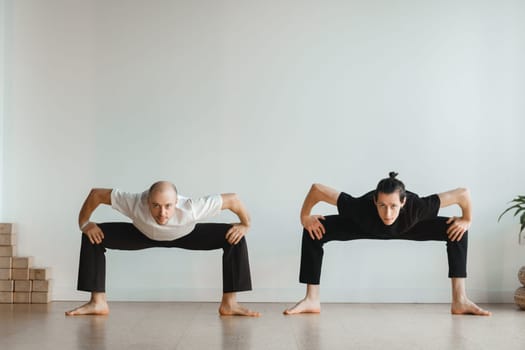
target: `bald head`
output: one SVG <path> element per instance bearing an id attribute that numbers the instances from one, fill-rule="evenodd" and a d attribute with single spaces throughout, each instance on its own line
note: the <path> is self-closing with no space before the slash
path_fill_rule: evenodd
<path id="1" fill-rule="evenodd" d="M 154 183 L 153 183 L 149 189 L 149 196 L 151 197 L 154 192 L 159 192 L 172 191 L 176 194 L 177 194 L 177 190 L 174 184 L 168 181 L 158 181 Z"/>
<path id="2" fill-rule="evenodd" d="M 174 214 L 177 201 L 177 191 L 175 186 L 171 182 L 165 181 L 157 181 L 150 187 L 148 195 L 148 201 L 150 212 L 155 221 L 160 225 L 165 225 Z"/>

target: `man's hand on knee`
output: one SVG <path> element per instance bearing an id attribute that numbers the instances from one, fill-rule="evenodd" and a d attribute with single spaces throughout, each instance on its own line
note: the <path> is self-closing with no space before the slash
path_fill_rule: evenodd
<path id="1" fill-rule="evenodd" d="M 465 232 L 469 229 L 470 225 L 470 221 L 462 218 L 454 217 L 452 217 L 447 220 L 447 224 L 451 225 L 449 226 L 447 230 L 447 234 L 450 240 L 453 241 L 460 241 L 462 238 Z"/>
<path id="2" fill-rule="evenodd" d="M 98 225 L 92 222 L 91 222 L 84 228 L 83 232 L 89 239 L 92 244 L 100 244 L 104 238 L 104 234 L 102 230 L 98 227 Z"/>
<path id="3" fill-rule="evenodd" d="M 248 231 L 249 227 L 246 225 L 239 223 L 235 224 L 233 224 L 233 226 L 227 232 L 225 237 L 228 242 L 233 245 L 237 244 L 245 235 Z"/>
<path id="4" fill-rule="evenodd" d="M 317 239 L 320 240 L 326 232 L 324 226 L 320 220 L 325 220 L 324 216 L 320 215 L 310 215 L 308 216 L 304 216 L 301 220 L 303 227 L 308 231 L 310 236 L 313 240 Z"/>

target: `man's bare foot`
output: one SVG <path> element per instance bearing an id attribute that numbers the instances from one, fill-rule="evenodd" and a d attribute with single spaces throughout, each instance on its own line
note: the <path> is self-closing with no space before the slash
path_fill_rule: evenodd
<path id="1" fill-rule="evenodd" d="M 318 301 L 313 301 L 305 298 L 297 303 L 296 305 L 290 308 L 285 310 L 283 313 L 286 315 L 291 315 L 303 313 L 320 313 L 321 309 L 320 308 L 320 302 Z"/>
<path id="2" fill-rule="evenodd" d="M 452 303 L 451 308 L 451 313 L 457 315 L 463 315 L 467 314 L 468 315 L 491 316 L 491 312 L 488 311 L 481 308 L 471 301 L 467 299 L 466 301 L 462 302 L 456 302 Z"/>
<path id="3" fill-rule="evenodd" d="M 259 317 L 261 313 L 254 311 L 253 311 L 243 307 L 237 303 L 236 302 L 232 304 L 222 303 L 221 304 L 219 308 L 219 314 L 222 316 L 242 316 Z"/>
<path id="4" fill-rule="evenodd" d="M 96 303 L 91 301 L 83 305 L 72 310 L 65 312 L 66 316 L 89 315 L 109 315 L 109 308 L 107 302 L 101 303 Z"/>

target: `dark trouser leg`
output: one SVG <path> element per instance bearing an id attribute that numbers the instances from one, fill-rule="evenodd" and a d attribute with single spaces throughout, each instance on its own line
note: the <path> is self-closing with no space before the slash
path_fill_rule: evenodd
<path id="1" fill-rule="evenodd" d="M 77 285 L 77 289 L 81 291 L 96 292 L 105 292 L 105 248 L 100 245 L 91 244 L 91 243 L 86 235 L 82 234 L 82 239 L 80 255 Z"/>
<path id="2" fill-rule="evenodd" d="M 365 238 L 362 234 L 354 233 L 358 230 L 353 224 L 345 220 L 338 215 L 325 216 L 323 223 L 326 232 L 321 240 L 313 240 L 305 229 L 303 231 L 301 253 L 300 273 L 299 280 L 301 283 L 312 284 L 316 285 L 320 283 L 320 277 L 324 252 L 323 245 L 329 241 L 335 240 L 342 241 Z"/>
<path id="3" fill-rule="evenodd" d="M 453 242 L 449 240 L 446 232 L 449 226 L 447 223 L 448 218 L 444 217 L 436 217 L 435 219 L 423 221 L 414 226 L 412 229 L 405 234 L 400 236 L 398 238 L 419 241 L 427 241 L 431 240 L 438 241 L 445 241 L 447 246 L 447 250 L 449 269 L 449 278 L 467 278 L 467 261 L 468 239 L 468 232 L 465 232 L 461 240 Z"/>
<path id="4" fill-rule="evenodd" d="M 248 253 L 246 239 L 243 237 L 239 243 L 232 245 L 226 241 L 225 236 L 231 225 L 218 223 L 206 223 L 202 224 L 197 224 L 195 228 L 190 234 L 179 239 L 170 242 L 170 246 L 193 250 L 206 250 L 223 249 L 222 263 L 223 279 L 223 293 L 234 292 L 247 291 L 252 289 Z"/>
<path id="5" fill-rule="evenodd" d="M 383 240 L 394 239 L 401 239 L 419 241 L 428 241 L 430 240 L 447 242 L 447 249 L 450 278 L 466 278 L 467 247 L 468 249 L 468 232 L 465 233 L 460 241 L 453 242 L 449 240 L 446 232 L 449 226 L 446 222 L 449 219 L 445 217 L 438 217 L 418 223 L 409 231 L 403 234 L 394 236 L 382 235 L 374 235 L 361 232 L 357 226 L 343 219 L 338 215 L 332 216 L 326 216 L 323 222 L 326 232 L 321 240 L 312 240 L 306 230 L 303 230 L 300 273 L 300 282 L 310 284 L 320 284 L 320 279 L 323 255 L 323 245 L 331 240 L 344 241 L 359 239 L 379 239 Z"/>
<path id="6" fill-rule="evenodd" d="M 101 244 L 92 244 L 86 235 L 82 234 L 82 239 L 79 266 L 77 289 L 82 291 L 95 292 L 105 292 L 105 275 L 106 271 L 105 258 L 105 254 L 106 248 L 126 250 L 136 250 L 154 247 L 158 242 L 151 240 L 144 235 L 130 223 L 102 223 L 98 225 L 104 234 L 104 238 Z"/>
<path id="7" fill-rule="evenodd" d="M 301 252 L 301 256 L 299 280 L 302 283 L 319 285 L 320 281 L 321 270 L 324 253 L 323 245 L 320 241 L 311 239 L 307 230 L 303 229 Z"/>
<path id="8" fill-rule="evenodd" d="M 105 292 L 105 249 L 137 250 L 155 247 L 176 247 L 193 250 L 206 250 L 223 249 L 223 292 L 234 292 L 251 290 L 251 279 L 246 241 L 244 237 L 237 245 L 230 245 L 225 238 L 225 234 L 231 226 L 230 224 L 197 224 L 194 230 L 189 234 L 179 239 L 171 241 L 155 241 L 148 238 L 144 235 L 130 223 L 103 223 L 98 225 L 104 233 L 104 239 L 101 244 L 91 244 L 86 235 L 82 234 L 82 239 L 79 268 L 78 283 L 78 290 L 93 292 Z"/>

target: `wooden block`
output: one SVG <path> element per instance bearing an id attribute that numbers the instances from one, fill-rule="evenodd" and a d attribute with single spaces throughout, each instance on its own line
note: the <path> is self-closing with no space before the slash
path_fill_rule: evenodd
<path id="1" fill-rule="evenodd" d="M 13 295 L 13 303 L 26 304 L 32 303 L 31 302 L 31 293 L 29 292 L 14 292 Z"/>
<path id="2" fill-rule="evenodd" d="M 13 292 L 0 292 L 0 303 L 5 303 L 12 304 L 13 302 Z"/>
<path id="3" fill-rule="evenodd" d="M 0 257 L 12 257 L 16 255 L 16 246 L 12 245 L 7 245 L 9 246 L 0 246 Z"/>
<path id="4" fill-rule="evenodd" d="M 0 292 L 12 292 L 14 289 L 14 281 L 12 280 L 0 280 Z"/>
<path id="5" fill-rule="evenodd" d="M 12 276 L 12 269 L 2 269 L 4 268 L 0 269 L 0 280 L 10 280 Z"/>
<path id="6" fill-rule="evenodd" d="M 33 259 L 33 257 L 29 256 L 31 257 L 13 257 L 12 260 L 12 268 L 17 269 L 27 269 L 32 267 Z"/>
<path id="7" fill-rule="evenodd" d="M 30 270 L 30 279 L 33 280 L 46 280 L 50 278 L 51 276 L 51 269 L 49 268 L 33 268 L 31 269 Z"/>
<path id="8" fill-rule="evenodd" d="M 0 257 L 0 269 L 11 269 L 12 267 L 12 257 Z"/>
<path id="9" fill-rule="evenodd" d="M 6 234 L 15 233 L 16 231 L 16 225 L 12 223 L 0 223 L 0 234 Z"/>
<path id="10" fill-rule="evenodd" d="M 52 283 L 50 282 L 53 280 L 33 280 L 32 289 L 33 292 L 50 292 L 51 290 Z"/>
<path id="11" fill-rule="evenodd" d="M 29 280 L 30 275 L 29 271 L 31 271 L 28 269 L 12 269 L 12 276 L 11 276 L 13 280 Z"/>
<path id="12" fill-rule="evenodd" d="M 30 280 L 15 280 L 14 283 L 14 291 L 17 292 L 31 292 L 32 290 L 32 281 Z"/>
<path id="13" fill-rule="evenodd" d="M 16 235 L 14 234 L 0 234 L 0 246 L 5 246 L 16 245 Z"/>
<path id="14" fill-rule="evenodd" d="M 51 300 L 51 293 L 47 292 L 32 292 L 31 295 L 31 303 L 35 304 L 38 303 L 49 303 Z"/>

